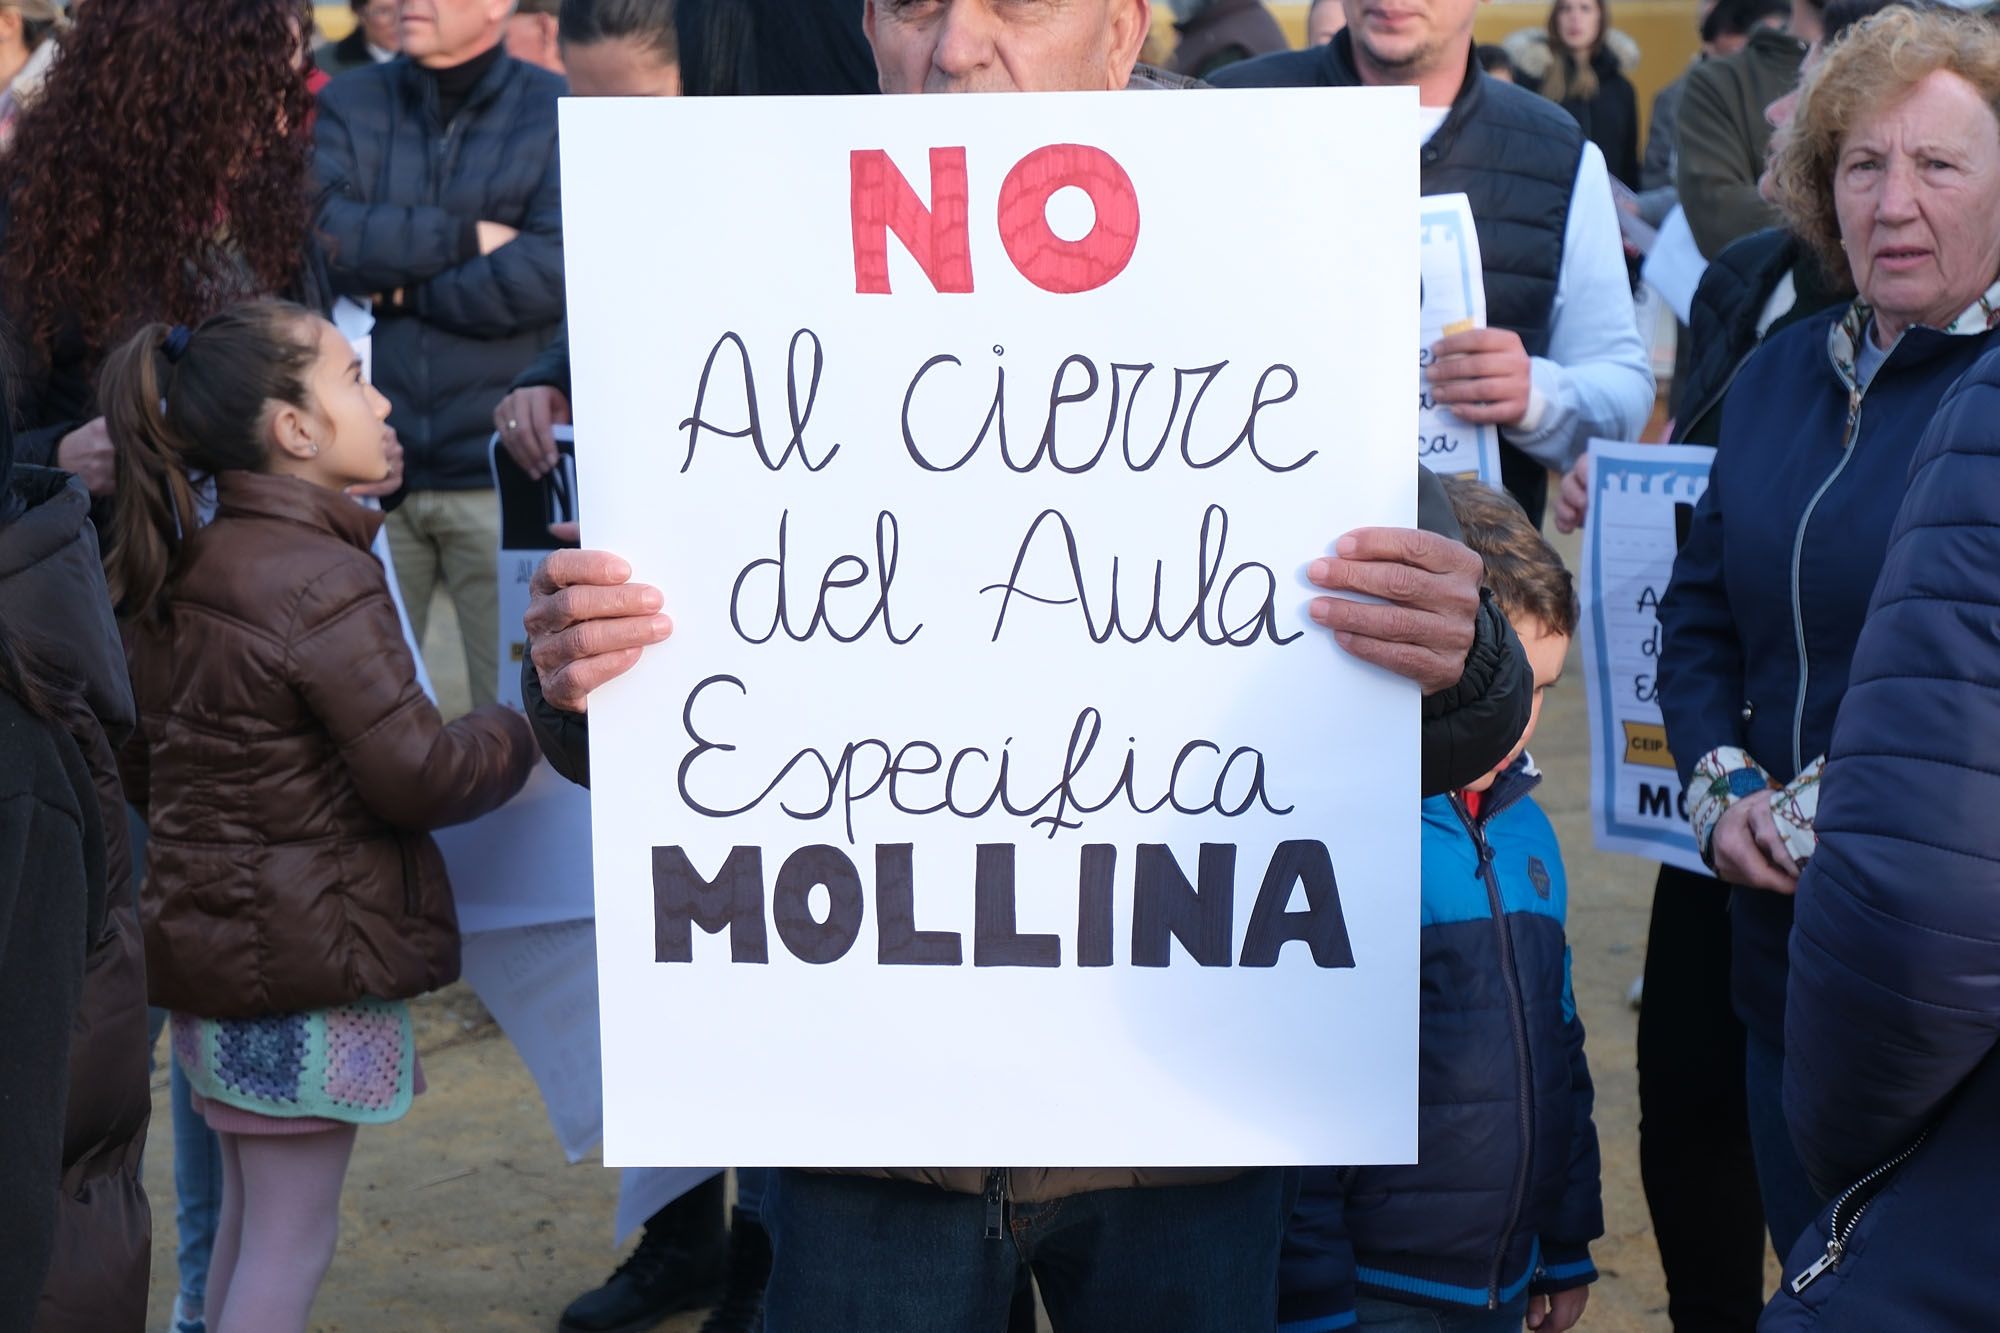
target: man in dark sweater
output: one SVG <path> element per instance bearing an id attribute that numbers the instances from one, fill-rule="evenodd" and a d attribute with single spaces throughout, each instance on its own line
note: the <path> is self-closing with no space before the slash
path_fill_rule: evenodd
<path id="1" fill-rule="evenodd" d="M 403 58 L 343 76 L 322 95 L 316 133 L 315 183 L 323 196 L 317 228 L 326 239 L 334 290 L 372 303 L 376 313 L 373 355 L 376 382 L 389 399 L 406 458 L 405 499 L 386 525 L 413 628 L 422 637 L 434 588 L 442 583 L 457 609 L 474 705 L 492 702 L 497 691 L 497 509 L 487 459 L 490 407 L 553 335 L 564 310 L 556 102 L 565 90 L 561 78 L 510 58 L 501 47 L 511 0 L 404 0 L 401 11 Z"/>

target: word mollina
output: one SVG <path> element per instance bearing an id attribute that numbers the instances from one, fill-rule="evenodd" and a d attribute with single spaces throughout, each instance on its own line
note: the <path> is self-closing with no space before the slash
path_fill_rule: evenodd
<path id="1" fill-rule="evenodd" d="M 1202 967 L 1275 967 L 1286 942 L 1301 941 L 1320 969 L 1355 967 L 1331 860 L 1323 842 L 1283 841 L 1271 851 L 1239 954 L 1233 957 L 1236 845 L 1202 843 L 1194 883 L 1166 845 L 1138 844 L 1133 860 L 1129 957 L 1133 967 L 1168 967 L 1173 939 Z M 758 846 L 735 846 L 713 878 L 700 875 L 680 845 L 652 848 L 656 963 L 692 963 L 692 929 L 729 934 L 732 963 L 765 965 L 769 960 L 763 857 Z M 825 844 L 798 848 L 784 859 L 773 886 L 769 920 L 788 952 L 804 963 L 829 964 L 846 957 L 860 936 L 866 914 L 861 876 L 847 853 Z M 1054 968 L 1063 961 L 1060 936 L 1017 931 L 1014 845 L 982 843 L 975 851 L 972 966 Z M 917 929 L 914 911 L 913 845 L 904 843 L 875 846 L 876 963 L 884 965 L 962 966 L 963 940 L 958 932 Z M 1117 847 L 1090 843 L 1079 852 L 1076 963 L 1084 968 L 1112 966 Z M 826 919 L 814 915 L 812 893 L 827 890 Z M 1294 890 L 1302 886 L 1307 905 L 1304 911 L 1287 911 Z"/>

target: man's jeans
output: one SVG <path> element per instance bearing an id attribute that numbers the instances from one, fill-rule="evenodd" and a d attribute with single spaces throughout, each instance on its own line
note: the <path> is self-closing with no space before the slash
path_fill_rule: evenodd
<path id="1" fill-rule="evenodd" d="M 1054 1328 L 1060 1333 L 1232 1333 L 1275 1326 L 1278 1248 L 1297 1192 L 1297 1171 L 1261 1167 L 1217 1184 L 1098 1191 L 1038 1204 L 1011 1203 L 1001 1239 L 986 1240 L 987 1209 L 982 1196 L 950 1193 L 929 1185 L 786 1169 L 774 1172 L 763 1208 L 776 1252 L 766 1303 L 767 1333 L 1004 1333 L 1020 1266 L 1031 1265 Z"/>

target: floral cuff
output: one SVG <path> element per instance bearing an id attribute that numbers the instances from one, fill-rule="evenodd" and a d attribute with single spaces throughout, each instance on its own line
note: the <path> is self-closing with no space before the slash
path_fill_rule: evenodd
<path id="1" fill-rule="evenodd" d="M 1789 853 L 1801 866 L 1811 859 L 1818 845 L 1815 829 L 1821 777 L 1827 760 L 1824 755 L 1806 767 L 1792 782 L 1770 794 L 1774 821 Z"/>
<path id="2" fill-rule="evenodd" d="M 1732 746 L 1722 746 L 1710 751 L 1697 762 L 1686 792 L 1690 823 L 1699 852 L 1705 863 L 1712 864 L 1712 841 L 1714 830 L 1724 813 L 1736 802 L 1754 794 L 1771 790 L 1772 784 L 1768 775 L 1744 749 Z"/>

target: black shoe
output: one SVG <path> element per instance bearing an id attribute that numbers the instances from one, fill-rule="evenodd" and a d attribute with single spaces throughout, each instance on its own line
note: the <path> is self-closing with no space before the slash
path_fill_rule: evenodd
<path id="1" fill-rule="evenodd" d="M 724 1294 L 702 1325 L 699 1333 L 762 1333 L 764 1326 L 763 1308 L 765 1287 L 771 1271 L 772 1253 L 769 1235 L 760 1222 L 737 1209 L 733 1214 Z"/>
<path id="2" fill-rule="evenodd" d="M 687 1248 L 669 1227 L 649 1225 L 637 1247 L 604 1285 L 575 1299 L 563 1313 L 558 1333 L 643 1333 L 673 1314 L 711 1304 L 721 1294 L 726 1245 L 720 1238 L 694 1249 Z"/>

